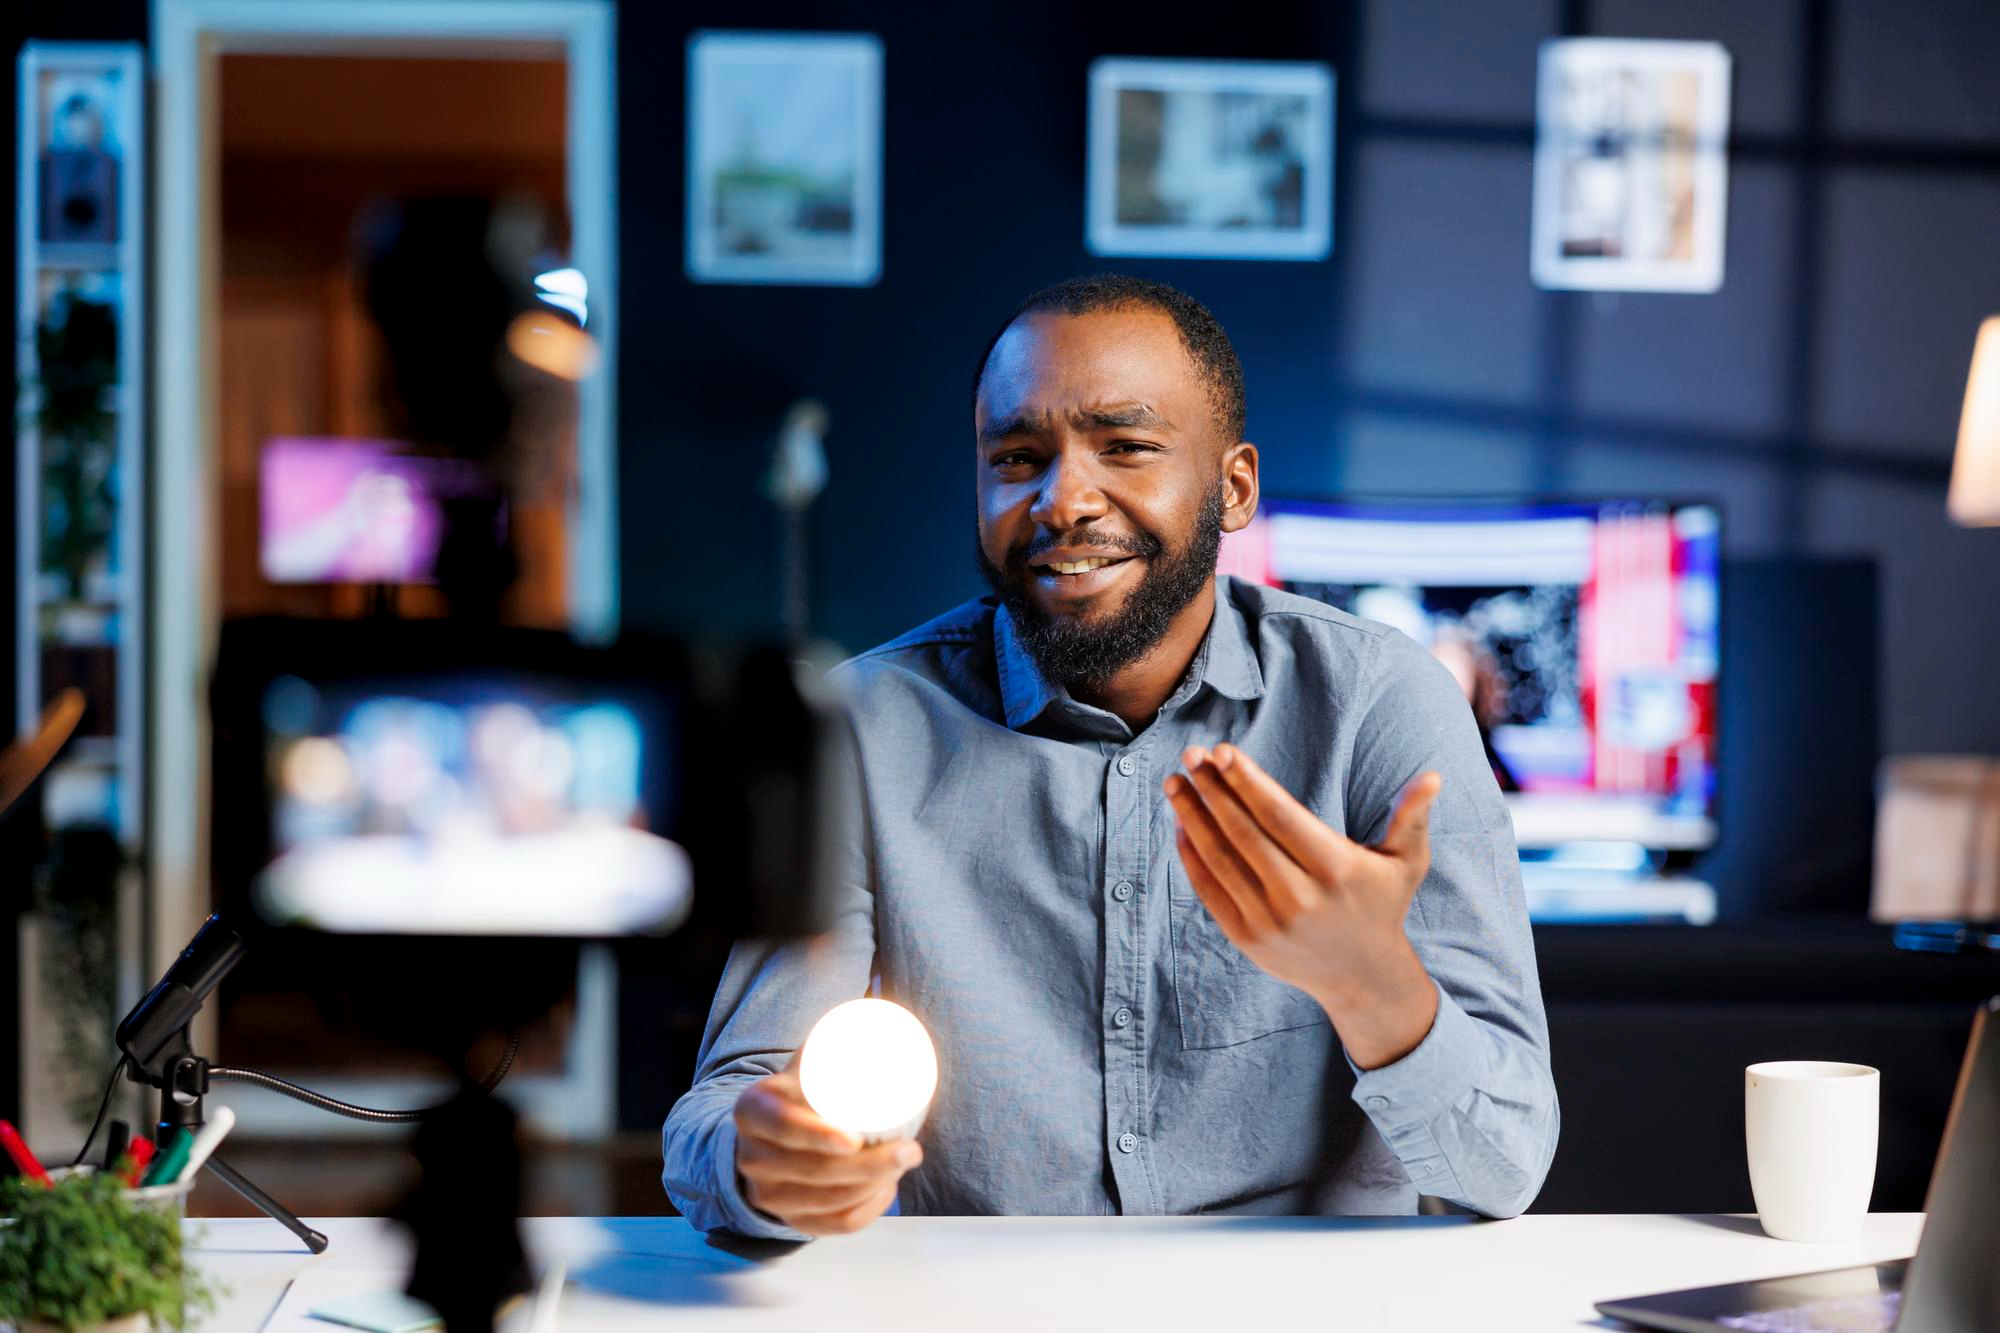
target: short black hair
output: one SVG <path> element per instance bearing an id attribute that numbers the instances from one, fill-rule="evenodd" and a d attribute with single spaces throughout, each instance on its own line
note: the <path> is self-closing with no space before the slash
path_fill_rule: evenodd
<path id="1" fill-rule="evenodd" d="M 1245 391 L 1240 361 L 1227 334 L 1212 312 L 1191 296 L 1167 284 L 1121 274 L 1107 273 L 1072 278 L 1043 288 L 1022 301 L 986 343 L 978 362 L 973 385 L 975 403 L 988 361 L 1000 338 L 1023 316 L 1048 310 L 1072 317 L 1104 310 L 1138 307 L 1156 310 L 1172 318 L 1183 344 L 1201 376 L 1226 443 L 1242 440 L 1246 417 Z"/>

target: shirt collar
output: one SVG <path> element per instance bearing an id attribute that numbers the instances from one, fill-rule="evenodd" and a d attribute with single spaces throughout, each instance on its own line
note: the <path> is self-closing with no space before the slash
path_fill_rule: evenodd
<path id="1" fill-rule="evenodd" d="M 1215 607 L 1207 634 L 1189 668 L 1188 685 L 1174 695 L 1177 699 L 1189 698 L 1202 685 L 1236 701 L 1260 698 L 1264 693 L 1263 677 L 1244 614 L 1230 594 L 1230 577 L 1222 576 L 1216 580 Z M 994 640 L 999 687 L 1006 724 L 1011 730 L 1021 730 L 1057 702 L 1073 703 L 1067 691 L 1047 680 L 1020 641 L 1018 630 L 1004 602 L 995 609 Z"/>
<path id="2" fill-rule="evenodd" d="M 1011 613 L 1003 602 L 996 608 L 994 622 L 994 643 L 1001 700 L 1007 726 L 1013 730 L 1020 730 L 1042 714 L 1051 704 L 1068 698 L 1067 692 L 1054 685 L 1045 678 L 1020 640 Z"/>
<path id="3" fill-rule="evenodd" d="M 1221 575 L 1216 580 L 1216 608 L 1202 651 L 1194 665 L 1197 679 L 1224 696 L 1241 701 L 1261 698 L 1265 692 L 1260 662 L 1251 638 L 1251 627 L 1233 595 L 1233 576 Z"/>

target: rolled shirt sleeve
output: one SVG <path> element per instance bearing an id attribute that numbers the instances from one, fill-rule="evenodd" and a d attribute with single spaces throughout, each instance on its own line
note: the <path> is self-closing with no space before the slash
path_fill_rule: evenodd
<path id="1" fill-rule="evenodd" d="M 1398 1157 L 1418 1190 L 1490 1217 L 1513 1217 L 1530 1205 L 1546 1177 L 1559 1133 L 1559 1108 L 1550 1066 L 1547 1030 L 1511 823 L 1464 697 L 1454 679 L 1430 654 L 1401 634 L 1384 635 L 1372 677 L 1372 698 L 1357 728 L 1350 788 L 1351 827 L 1370 843 L 1380 838 L 1406 782 L 1428 768 L 1445 778 L 1431 821 L 1432 865 L 1416 895 L 1405 929 L 1440 993 L 1437 1015 L 1423 1042 L 1396 1063 L 1357 1073 L 1352 1097 Z"/>
<path id="2" fill-rule="evenodd" d="M 736 1101 L 748 1084 L 785 1068 L 815 1022 L 828 1008 L 866 993 L 873 952 L 872 925 L 862 911 L 866 903 L 844 910 L 834 930 L 812 941 L 739 943 L 732 952 L 708 1020 L 692 1088 L 674 1105 L 663 1127 L 663 1183 L 672 1202 L 695 1227 L 759 1238 L 801 1240 L 806 1238 L 754 1209 L 744 1198 L 736 1169 L 737 1132 L 733 1116 Z"/>
<path id="3" fill-rule="evenodd" d="M 673 1203 L 692 1225 L 704 1231 L 723 1231 L 758 1239 L 803 1240 L 807 1238 L 753 1208 L 744 1196 L 735 1166 L 737 1132 L 732 1113 L 735 1099 L 748 1079 L 728 1079 L 698 1086 L 676 1105 L 665 1126 L 663 1183 Z"/>

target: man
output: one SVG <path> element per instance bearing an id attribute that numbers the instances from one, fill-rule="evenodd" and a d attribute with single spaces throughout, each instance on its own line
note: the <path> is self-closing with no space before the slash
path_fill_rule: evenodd
<path id="1" fill-rule="evenodd" d="M 1245 441 L 1242 373 L 1228 339 L 1207 309 L 1172 288 L 1121 276 L 1061 283 L 1029 299 L 990 344 L 975 386 L 978 558 L 996 596 L 963 606 L 841 667 L 857 726 L 860 800 L 838 926 L 812 943 L 739 945 L 714 1000 L 694 1088 L 674 1107 L 664 1131 L 667 1191 L 697 1227 L 792 1239 L 856 1230 L 899 1202 L 903 1213 L 1411 1213 L 1425 1194 L 1495 1217 L 1519 1213 L 1540 1189 L 1559 1128 L 1543 1015 L 1511 828 L 1463 694 L 1443 666 L 1403 635 L 1316 602 L 1215 576 L 1220 535 L 1249 523 L 1258 503 L 1258 451 Z M 871 977 L 926 1024 L 939 1047 L 939 1087 L 919 1143 L 864 1145 L 811 1112 L 788 1065 L 814 1020 L 870 987 Z"/>

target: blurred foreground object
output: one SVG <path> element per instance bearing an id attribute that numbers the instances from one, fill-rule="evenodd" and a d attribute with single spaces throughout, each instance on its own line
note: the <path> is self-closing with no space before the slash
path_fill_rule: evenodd
<path id="1" fill-rule="evenodd" d="M 16 801 L 32 787 L 71 736 L 84 713 L 85 701 L 81 690 L 70 687 L 62 690 L 45 707 L 35 732 L 20 737 L 0 752 L 0 814 L 6 813 Z"/>
<path id="2" fill-rule="evenodd" d="M 415 1237 L 409 1291 L 440 1311 L 452 1333 L 491 1329 L 498 1298 L 526 1285 L 515 1222 L 521 1172 L 515 1113 L 490 1095 L 515 1056 L 519 1029 L 573 1001 L 583 940 L 618 949 L 615 960 L 664 964 L 660 940 L 677 933 L 724 939 L 822 930 L 836 864 L 820 797 L 836 783 L 840 718 L 776 649 L 719 655 L 626 633 L 610 643 L 558 629 L 562 596 L 520 597 L 524 589 L 564 586 L 561 541 L 532 541 L 530 514 L 567 524 L 577 496 L 577 383 L 597 363 L 586 276 L 560 257 L 561 226 L 527 200 L 439 196 L 379 202 L 356 233 L 356 261 L 381 352 L 381 440 L 282 440 L 300 471 L 343 445 L 343 502 L 264 547 L 265 568 L 303 581 L 333 576 L 376 581 L 369 615 L 352 619 L 232 615 L 222 624 L 210 694 L 217 923 L 271 960 L 262 992 L 233 980 L 236 1006 L 288 988 L 453 1072 L 459 1093 L 446 1105 L 403 1111 L 348 1104 L 262 1071 L 210 1064 L 189 1046 L 185 1021 L 224 968 L 195 968 L 209 950 L 191 945 L 189 969 L 204 988 L 166 982 L 120 1031 L 132 1060 L 162 1092 L 162 1120 L 191 1127 L 208 1080 L 236 1079 L 355 1120 L 420 1125 L 414 1149 L 422 1182 L 399 1211 Z M 266 1198 L 223 1176 L 317 1252 L 326 1241 Z M 476 1049 L 513 1029 L 498 1071 L 475 1082 Z M 394 587 L 419 579 L 437 592 L 408 615 Z"/>
<path id="3" fill-rule="evenodd" d="M 225 624 L 212 696 L 216 808 L 230 811 L 226 839 L 218 827 L 216 876 L 224 912 L 240 930 L 291 929 L 285 949 L 385 957 L 393 938 L 423 939 L 429 967 L 470 980 L 487 977 L 485 939 L 657 939 L 688 925 L 722 937 L 811 933 L 823 928 L 832 892 L 832 829 L 821 810 L 839 789 L 842 722 L 830 703 L 806 693 L 780 650 L 696 655 L 675 642 L 627 635 L 614 645 L 584 645 L 556 632 L 446 621 L 241 619 Z M 399 1040 L 412 1036 L 406 1017 L 388 1019 Z M 550 949 L 551 967 L 570 952 Z"/>
<path id="4" fill-rule="evenodd" d="M 1948 499 L 1948 513 L 1957 524 L 1971 527 L 2000 525 L 2000 314 L 1984 320 L 1977 336 L 1963 408 Z"/>
<path id="5" fill-rule="evenodd" d="M 1884 763 L 1877 826 L 1875 873 L 1870 915 L 1879 922 L 1917 918 L 2000 919 L 2000 758 L 1969 756 L 1905 756 Z"/>

